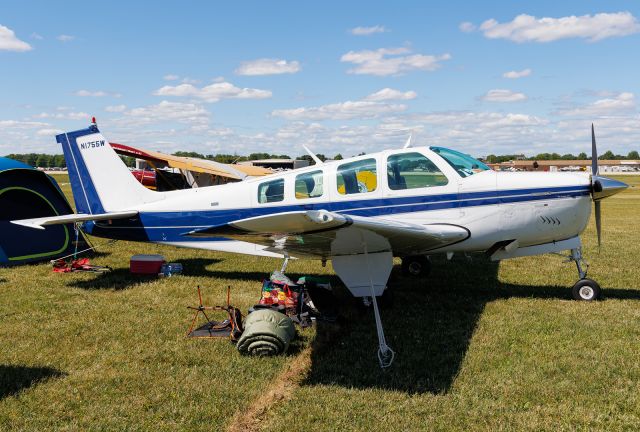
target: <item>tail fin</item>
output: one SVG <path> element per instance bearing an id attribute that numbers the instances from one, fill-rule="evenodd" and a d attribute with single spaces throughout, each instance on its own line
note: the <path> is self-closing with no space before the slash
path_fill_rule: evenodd
<path id="1" fill-rule="evenodd" d="M 77 213 L 98 214 L 117 211 L 135 209 L 141 204 L 157 201 L 165 198 L 163 193 L 151 191 L 140 184 L 132 175 L 124 163 L 111 147 L 109 143 L 99 131 L 95 124 L 86 129 L 57 135 L 56 139 L 62 146 L 69 174 Z"/>

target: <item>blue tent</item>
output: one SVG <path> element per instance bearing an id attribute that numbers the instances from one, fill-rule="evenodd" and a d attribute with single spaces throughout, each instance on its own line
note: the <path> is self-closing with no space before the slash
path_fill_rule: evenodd
<path id="1" fill-rule="evenodd" d="M 72 209 L 55 181 L 43 172 L 37 170 L 21 162 L 6 158 L 0 158 L 0 266 L 14 265 L 53 259 L 73 253 L 75 242 L 74 224 L 47 226 L 45 230 L 29 228 L 9 223 L 13 220 L 60 215 L 72 213 Z"/>

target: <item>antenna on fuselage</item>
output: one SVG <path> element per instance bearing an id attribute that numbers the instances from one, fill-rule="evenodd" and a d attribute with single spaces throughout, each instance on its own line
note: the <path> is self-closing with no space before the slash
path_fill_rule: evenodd
<path id="1" fill-rule="evenodd" d="M 306 152 L 309 154 L 316 164 L 316 165 L 320 165 L 324 163 L 304 144 L 302 145 Z"/>
<path id="2" fill-rule="evenodd" d="M 411 132 L 403 148 L 404 149 L 410 148 L 412 143 L 412 137 L 413 133 Z"/>

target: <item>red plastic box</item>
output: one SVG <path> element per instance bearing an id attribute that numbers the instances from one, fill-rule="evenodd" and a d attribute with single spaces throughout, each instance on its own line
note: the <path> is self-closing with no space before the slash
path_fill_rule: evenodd
<path id="1" fill-rule="evenodd" d="M 161 270 L 162 265 L 166 262 L 162 255 L 146 255 L 135 255 L 131 257 L 130 264 L 130 271 L 132 274 L 145 275 L 157 275 Z"/>

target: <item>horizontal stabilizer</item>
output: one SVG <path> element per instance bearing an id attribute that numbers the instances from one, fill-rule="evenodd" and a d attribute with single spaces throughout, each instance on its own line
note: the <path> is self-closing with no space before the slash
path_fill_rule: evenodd
<path id="1" fill-rule="evenodd" d="M 137 215 L 139 211 L 133 210 L 131 211 L 124 211 L 99 214 L 72 214 L 57 216 L 46 217 L 30 219 L 15 220 L 10 222 L 15 224 L 37 229 L 45 229 L 44 226 L 79 222 L 117 219 L 121 219 L 133 217 Z"/>

